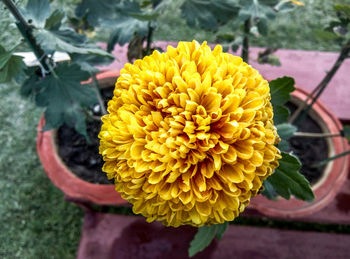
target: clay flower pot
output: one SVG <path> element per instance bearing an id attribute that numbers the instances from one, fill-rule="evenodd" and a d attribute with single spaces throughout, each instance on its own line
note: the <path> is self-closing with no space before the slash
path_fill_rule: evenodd
<path id="1" fill-rule="evenodd" d="M 349 161 L 346 156 L 344 156 L 328 163 L 321 178 L 312 186 L 315 197 L 314 201 L 310 203 L 304 201 L 298 200 L 293 197 L 289 200 L 286 200 L 281 198 L 276 201 L 272 201 L 261 195 L 259 195 L 251 200 L 250 208 L 251 207 L 266 215 L 274 217 L 282 217 L 289 218 L 307 216 L 320 210 L 329 204 L 334 198 L 342 186 L 346 179 L 349 167 Z M 331 112 L 318 100 L 314 105 L 310 115 L 319 125 L 324 132 L 338 134 L 342 128 L 342 125 L 335 115 Z M 348 145 L 346 140 L 341 137 L 335 137 L 331 138 L 326 138 L 329 151 L 329 157 L 343 152 L 348 150 Z M 306 91 L 297 88 L 292 94 L 292 102 L 297 105 L 301 103 L 306 97 L 308 93 Z"/>
<path id="2" fill-rule="evenodd" d="M 68 199 L 77 202 L 89 202 L 101 205 L 113 205 L 124 204 L 128 203 L 115 191 L 113 184 L 95 184 L 87 182 L 79 178 L 74 174 L 70 170 L 64 163 L 59 156 L 57 150 L 58 149 L 55 138 L 56 134 L 56 130 L 44 131 L 43 133 L 42 129 L 45 123 L 44 117 L 42 117 L 37 129 L 37 152 L 47 175 L 56 187 L 63 191 Z M 101 87 L 113 86 L 115 84 L 116 80 L 119 75 L 119 71 L 115 70 L 97 74 L 97 78 Z"/>

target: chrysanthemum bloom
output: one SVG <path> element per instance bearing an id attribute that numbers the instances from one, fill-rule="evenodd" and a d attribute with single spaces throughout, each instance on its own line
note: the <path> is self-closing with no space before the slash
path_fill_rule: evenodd
<path id="1" fill-rule="evenodd" d="M 99 137 L 101 141 L 100 150 L 105 162 L 103 169 L 110 179 L 114 178 L 117 191 L 133 205 L 133 212 L 143 214 L 148 221 L 159 220 L 164 224 L 175 227 L 186 224 L 197 226 L 215 224 L 233 220 L 248 204 L 251 198 L 259 192 L 263 182 L 278 165 L 277 160 L 281 157 L 279 151 L 274 145 L 278 138 L 273 123 L 273 112 L 270 100 L 269 85 L 255 69 L 243 62 L 241 58 L 222 52 L 222 47 L 217 45 L 212 52 L 205 42 L 200 46 L 197 41 L 191 42 L 180 42 L 176 48 L 168 47 L 165 53 L 154 52 L 142 60 L 137 60 L 133 64 L 126 64 L 117 81 L 113 98 L 108 104 L 108 114 L 102 117 L 103 124 Z"/>

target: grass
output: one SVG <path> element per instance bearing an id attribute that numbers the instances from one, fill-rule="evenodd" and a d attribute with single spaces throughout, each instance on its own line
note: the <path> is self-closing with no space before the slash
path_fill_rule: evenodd
<path id="1" fill-rule="evenodd" d="M 36 126 L 42 111 L 34 107 L 32 103 L 21 98 L 18 94 L 18 86 L 11 84 L 1 84 L 0 89 L 0 96 L 4 102 L 0 111 L 1 130 L 0 135 L 0 142 L 2 149 L 0 157 L 0 217 L 1 221 L 0 242 L 0 258 L 74 258 L 80 237 L 80 230 L 84 213 L 74 205 L 65 202 L 63 194 L 55 188 L 46 176 L 37 157 L 35 148 Z"/>
<path id="2" fill-rule="evenodd" d="M 35 149 L 36 126 L 42 111 L 34 107 L 30 101 L 22 99 L 18 93 L 20 87 L 14 83 L 0 85 L 1 106 L 0 113 L 0 145 L 2 149 L 0 153 L 0 217 L 1 221 L 0 240 L 0 258 L 74 258 L 80 237 L 80 232 L 83 216 L 83 212 L 74 205 L 65 202 L 63 194 L 51 184 L 43 171 Z M 254 40 L 253 44 L 261 46 L 271 46 L 283 48 L 324 50 L 337 50 L 338 48 L 334 42 L 323 42 L 314 37 L 314 32 L 322 27 L 328 22 L 332 1 L 324 0 L 309 0 L 305 8 L 299 8 L 298 13 L 281 16 L 271 25 L 268 37 Z M 173 1 L 166 14 L 160 17 L 158 30 L 155 35 L 155 40 L 189 40 L 196 39 L 200 41 L 206 40 L 210 42 L 214 40 L 214 35 L 198 29 L 188 28 L 175 7 L 179 5 L 179 1 Z M 20 37 L 7 12 L 0 2 L 0 41 L 7 49 L 20 41 Z M 72 4 L 77 1 L 73 0 L 65 1 L 53 1 L 58 6 L 62 6 L 72 14 Z M 246 224 L 255 224 L 253 221 Z M 118 212 L 123 213 L 123 208 Z M 25 1 L 15 1 L 21 3 Z M 278 36 L 278 41 L 274 40 Z"/>

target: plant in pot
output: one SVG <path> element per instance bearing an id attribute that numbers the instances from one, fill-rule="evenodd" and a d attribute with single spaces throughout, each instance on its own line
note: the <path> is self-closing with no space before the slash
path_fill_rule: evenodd
<path id="1" fill-rule="evenodd" d="M 280 142 L 279 149 L 286 151 L 291 151 L 301 159 L 303 165 L 301 171 L 311 183 L 316 194 L 316 198 L 312 204 L 296 200 L 272 202 L 261 196 L 252 200 L 251 206 L 270 216 L 289 217 L 304 216 L 315 212 L 326 206 L 334 197 L 346 178 L 348 163 L 345 156 L 347 147 L 346 140 L 342 138 L 344 132 L 338 119 L 323 105 L 317 99 L 348 55 L 349 45 L 347 41 L 348 25 L 348 6 L 338 4 L 334 7 L 338 15 L 336 20 L 331 21 L 330 26 L 324 31 L 319 32 L 320 36 L 329 39 L 337 38 L 342 47 L 339 57 L 331 69 L 313 92 L 309 94 L 298 88 L 292 94 L 292 99 L 284 100 L 288 107 L 282 107 L 283 102 L 272 99 L 275 116 L 274 121 L 279 131 L 279 136 L 283 136 L 288 140 Z M 241 56 L 247 63 L 249 59 L 249 44 L 251 37 L 265 36 L 268 32 L 268 24 L 279 14 L 284 14 L 304 5 L 299 1 L 255 1 L 235 1 L 231 2 L 219 1 L 214 3 L 210 1 L 186 1 L 182 6 L 182 13 L 190 26 L 198 26 L 217 34 L 218 42 L 223 42 L 223 45 L 235 51 L 241 46 Z M 281 90 L 294 91 L 294 81 L 290 78 L 281 78 L 270 82 L 272 92 Z M 264 183 L 266 187 L 263 194 L 272 199 L 276 199 L 277 193 L 285 198 L 289 199 L 291 194 L 281 193 L 272 188 L 271 184 L 272 180 L 277 182 L 283 178 L 277 180 L 278 174 L 274 174 Z M 257 62 L 262 63 L 268 63 L 272 65 L 280 65 L 277 57 L 270 55 L 274 52 L 269 48 L 260 53 Z M 195 9 L 202 10 L 197 15 L 193 15 L 191 11 Z M 342 157 L 338 160 L 332 162 L 332 156 Z M 300 117 L 300 111 L 306 109 Z M 292 111 L 291 119 L 288 114 Z M 308 120 L 303 121 L 307 116 Z M 312 106 L 313 108 L 308 116 Z"/>
<path id="2" fill-rule="evenodd" d="M 258 194 L 264 180 L 270 184 L 265 186 L 268 194 L 272 186 L 280 196 L 293 195 L 297 198 L 310 201 L 314 196 L 307 180 L 299 172 L 300 160 L 289 152 L 280 152 L 275 145 L 280 141 L 272 121 L 274 105 L 275 121 L 282 122 L 288 118 L 288 112 L 282 106 L 288 99 L 294 83 L 290 78 L 276 79 L 269 84 L 257 72 L 239 58 L 225 53 L 218 45 L 213 51 L 205 44 L 194 42 L 180 42 L 177 48 L 169 47 L 166 53 L 161 54 L 156 51 L 150 56 L 126 65 L 119 77 L 108 108 L 109 113 L 103 117 L 103 125 L 100 133 L 101 143 L 100 151 L 105 160 L 104 169 L 110 178 L 115 178 L 116 189 L 133 205 L 134 212 L 143 214 L 149 221 L 158 220 L 169 226 L 189 224 L 200 228 L 190 248 L 190 256 L 201 250 L 215 237 L 220 238 L 228 225 L 249 204 L 250 198 Z M 46 125 L 58 126 L 64 122 L 71 123 L 77 130 L 86 135 L 84 118 L 94 118 L 95 114 L 86 108 L 96 106 L 97 98 L 91 98 L 93 89 L 88 85 L 83 86 L 79 83 L 92 75 L 79 70 L 86 66 L 91 69 L 89 58 L 98 55 L 108 58 L 108 54 L 89 45 L 78 35 L 61 32 L 59 15 L 55 12 L 43 16 L 33 15 L 49 8 L 49 2 L 31 0 L 26 8 L 28 17 L 33 17 L 34 25 L 25 27 L 22 33 L 35 51 L 42 50 L 36 57 L 42 62 L 40 74 L 31 75 L 23 85 L 23 93 L 33 94 L 38 104 L 47 106 Z M 71 52 L 72 63 L 55 64 L 50 55 L 57 48 Z M 19 27 L 26 25 L 26 20 L 11 2 L 3 0 L 17 19 Z M 290 137 L 291 125 L 277 128 L 283 142 Z M 1 55 L 7 57 L 0 69 L 12 69 L 10 61 L 14 56 L 6 52 Z M 46 35 L 50 35 L 51 45 L 47 46 Z M 275 180 L 265 180 L 271 173 Z M 66 107 L 59 107 L 61 101 Z"/>
<path id="3" fill-rule="evenodd" d="M 22 85 L 21 94 L 34 100 L 36 105 L 44 108 L 44 115 L 39 124 L 37 145 L 39 154 L 46 172 L 55 185 L 59 187 L 72 200 L 89 201 L 104 204 L 114 204 L 125 203 L 123 199 L 115 193 L 112 184 L 93 184 L 79 178 L 70 170 L 56 153 L 56 134 L 64 143 L 71 143 L 78 148 L 72 151 L 77 162 L 75 173 L 87 171 L 86 177 L 96 183 L 108 183 L 107 178 L 102 175 L 88 174 L 88 170 L 79 170 L 79 163 L 88 163 L 90 167 L 98 167 L 95 157 L 84 159 L 93 145 L 99 145 L 93 139 L 93 134 L 89 130 L 93 124 L 100 124 L 99 116 L 106 113 L 99 87 L 112 86 L 119 73 L 118 71 L 111 71 L 101 75 L 95 66 L 109 63 L 114 59 L 112 55 L 100 48 L 89 42 L 85 35 L 79 34 L 67 26 L 67 20 L 62 10 L 58 9 L 51 11 L 50 2 L 45 0 L 30 0 L 24 9 L 17 8 L 12 1 L 2 1 L 13 15 L 16 24 L 24 39 L 27 46 L 32 50 L 36 57 L 33 66 L 26 66 L 21 57 L 14 52 L 18 45 L 8 50 L 1 46 L 1 81 L 6 82 L 14 79 Z M 62 62 L 56 62 L 58 51 L 66 53 Z M 103 94 L 111 94 L 111 91 L 103 90 Z M 84 148 L 84 154 L 80 154 L 79 148 Z M 77 132 L 71 136 L 66 132 Z M 64 134 L 68 134 L 66 139 L 62 140 Z M 50 130 L 58 128 L 62 129 L 58 131 Z M 62 144 L 67 150 L 67 144 Z M 112 77 L 112 81 L 108 80 Z"/>
<path id="4" fill-rule="evenodd" d="M 305 203 L 294 199 L 287 204 L 284 201 L 272 202 L 263 197 L 256 198 L 252 204 L 255 208 L 264 213 L 271 216 L 284 217 L 296 217 L 305 216 L 318 211 L 328 205 L 334 198 L 344 182 L 348 173 L 348 160 L 346 156 L 350 153 L 346 138 L 349 138 L 349 126 L 343 127 L 340 122 L 318 99 L 326 88 L 329 83 L 346 58 L 349 58 L 350 48 L 350 38 L 348 33 L 349 29 L 350 19 L 349 13 L 350 5 L 335 4 L 334 9 L 336 13 L 335 19 L 331 21 L 328 27 L 323 31 L 318 32 L 319 36 L 324 39 L 337 39 L 341 48 L 338 58 L 324 77 L 310 94 L 300 89 L 293 93 L 292 105 L 288 106 L 291 110 L 291 115 L 289 119 L 282 122 L 284 123 L 276 127 L 280 129 L 285 128 L 289 128 L 288 142 L 281 142 L 278 147 L 282 150 L 292 150 L 301 158 L 303 166 L 301 171 L 311 183 L 315 196 L 315 200 L 311 203 Z M 276 199 L 271 188 L 271 181 L 275 181 L 274 177 L 270 177 L 265 183 L 265 193 L 268 198 L 272 199 Z M 275 109 L 279 109 L 278 104 L 275 104 Z M 283 196 L 286 194 L 278 193 Z"/>

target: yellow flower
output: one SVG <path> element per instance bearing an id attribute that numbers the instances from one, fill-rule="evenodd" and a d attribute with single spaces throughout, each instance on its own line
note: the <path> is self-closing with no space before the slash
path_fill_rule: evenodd
<path id="1" fill-rule="evenodd" d="M 186 224 L 198 226 L 222 223 L 233 220 L 249 204 L 250 198 L 258 193 L 264 181 L 278 165 L 277 159 L 281 158 L 279 151 L 274 145 L 278 138 L 273 122 L 273 112 L 270 100 L 269 85 L 255 69 L 243 62 L 241 58 L 222 52 L 222 47 L 218 44 L 212 52 L 205 42 L 201 45 L 197 42 L 192 42 L 180 42 L 176 48 L 169 46 L 166 53 L 155 52 L 141 60 L 137 60 L 133 64 L 126 64 L 117 81 L 113 98 L 108 104 L 108 114 L 102 117 L 103 124 L 100 134 L 100 150 L 105 162 L 103 169 L 110 179 L 114 177 L 116 190 L 133 205 L 133 212 L 143 214 L 149 222 L 157 220 L 166 225 L 177 227 Z"/>

